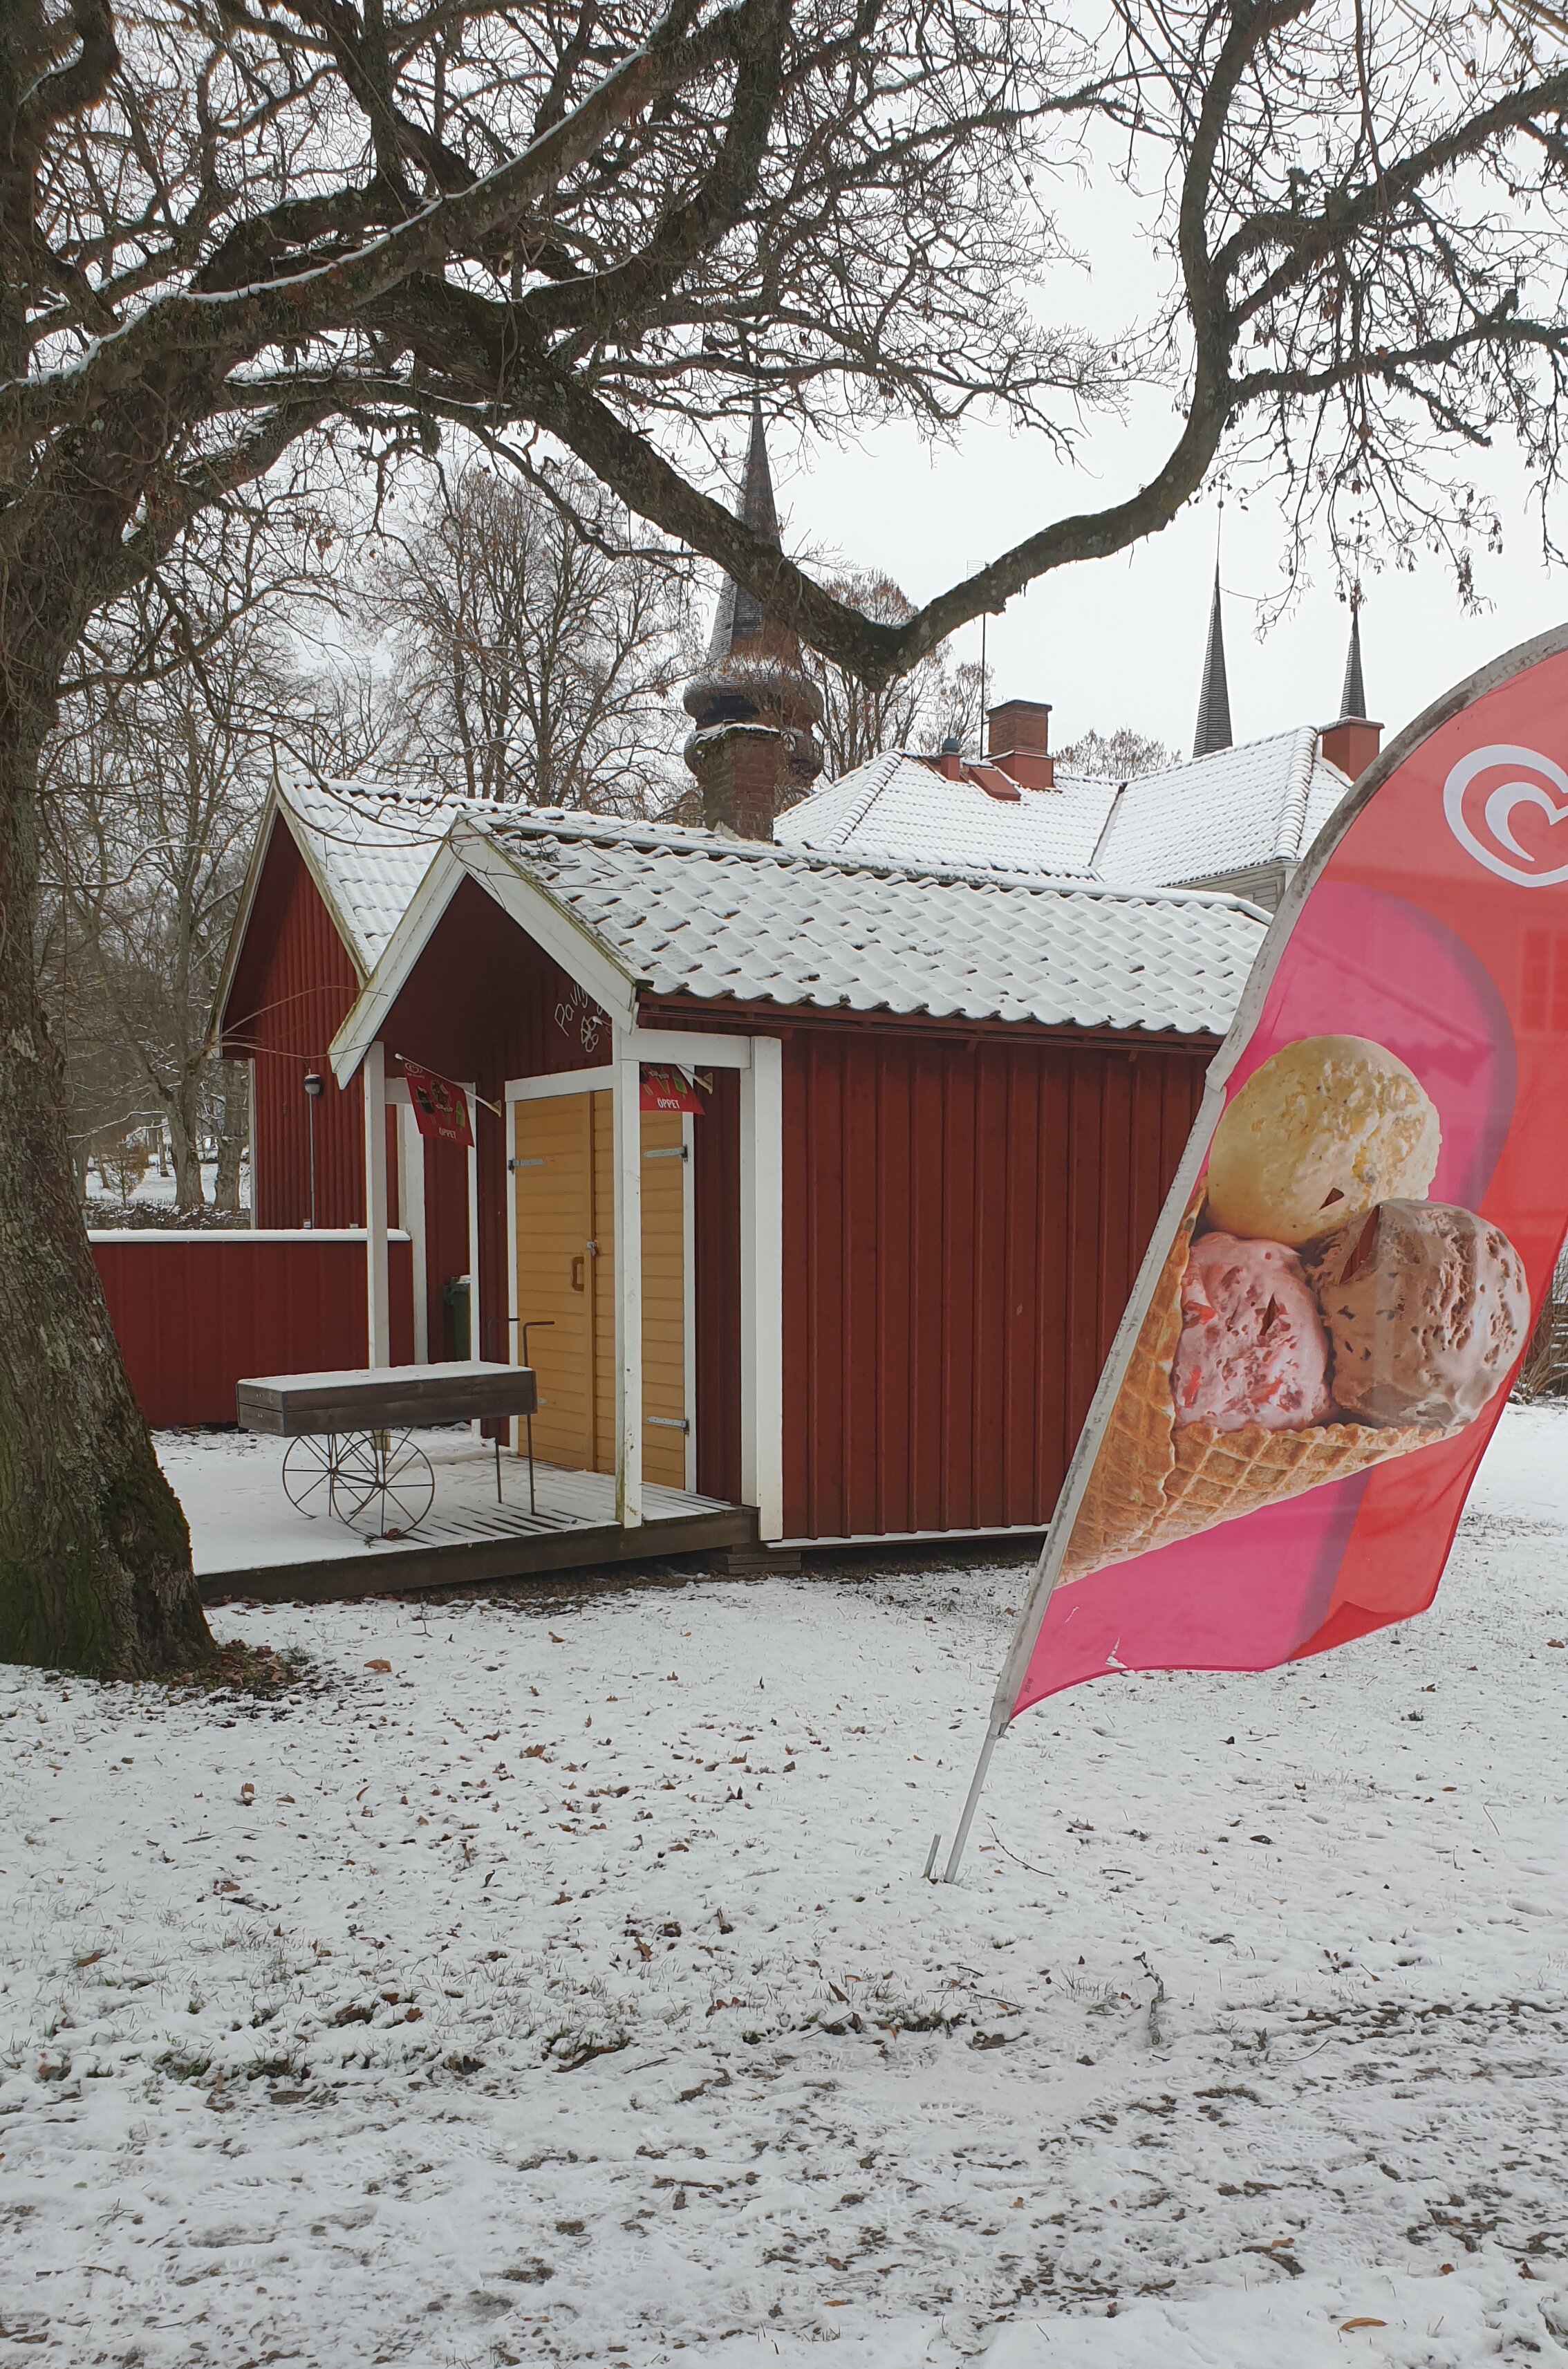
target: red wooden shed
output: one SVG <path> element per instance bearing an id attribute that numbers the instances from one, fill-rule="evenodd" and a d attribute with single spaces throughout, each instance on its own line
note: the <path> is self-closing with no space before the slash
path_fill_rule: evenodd
<path id="1" fill-rule="evenodd" d="M 542 1450 L 555 1462 L 614 1471 L 621 1524 L 639 1524 L 645 1480 L 667 1481 L 754 1508 L 762 1539 L 798 1543 L 1037 1530 L 1048 1518 L 1075 1435 L 1196 1106 L 1205 1066 L 1233 1009 L 1265 927 L 1257 910 L 1225 893 L 1123 890 L 832 859 L 709 832 L 521 811 L 459 812 L 337 1033 L 330 1059 L 344 1103 L 363 1094 L 372 1362 L 382 1362 L 389 1319 L 383 1244 L 391 1210 L 386 1108 L 405 1059 L 477 1089 L 474 1196 L 481 1352 L 519 1357 L 523 1326 L 540 1375 Z M 672 1068 L 692 1082 L 685 1110 L 653 1109 Z"/>
<path id="2" fill-rule="evenodd" d="M 357 1078 L 339 1089 L 328 1056 L 333 1039 L 441 843 L 454 804 L 395 797 L 361 787 L 301 781 L 275 788 L 265 809 L 242 893 L 216 1001 L 216 1034 L 223 1055 L 250 1066 L 252 1223 L 281 1231 L 365 1226 L 364 1103 Z M 405 1226 L 413 1241 L 411 1279 L 414 1356 L 420 1361 L 469 1354 L 464 1334 L 472 1276 L 475 1167 L 464 1151 L 418 1136 L 406 1089 L 395 1082 L 385 1117 L 389 1221 Z M 346 1320 L 349 1302 L 334 1284 L 336 1313 Z M 258 1345 L 243 1371 L 265 1370 Z M 358 1277 L 360 1333 L 363 1331 L 363 1288 Z"/>

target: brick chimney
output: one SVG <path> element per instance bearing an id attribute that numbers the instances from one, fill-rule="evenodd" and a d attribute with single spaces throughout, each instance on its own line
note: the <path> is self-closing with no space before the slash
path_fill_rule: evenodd
<path id="1" fill-rule="evenodd" d="M 1345 717 L 1321 730 L 1320 739 L 1322 755 L 1354 782 L 1379 752 L 1382 724 L 1359 717 Z"/>
<path id="2" fill-rule="evenodd" d="M 1050 704 L 1015 698 L 988 709 L 988 761 L 1024 788 L 1041 790 L 1054 787 L 1054 761 L 1048 754 L 1048 723 Z"/>

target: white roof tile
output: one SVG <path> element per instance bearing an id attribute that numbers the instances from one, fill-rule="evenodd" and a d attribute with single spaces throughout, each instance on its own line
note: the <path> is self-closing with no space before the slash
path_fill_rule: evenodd
<path id="1" fill-rule="evenodd" d="M 997 800 L 969 778 L 949 779 L 911 755 L 886 752 L 814 793 L 780 818 L 777 840 L 791 847 L 922 866 L 971 866 L 993 871 L 1078 878 L 1127 887 L 1190 884 L 1300 856 L 1349 784 L 1322 756 L 1313 727 L 1303 727 L 1125 784 L 1063 776 L 1049 791 L 1023 790 L 1017 802 Z"/>
<path id="2" fill-rule="evenodd" d="M 484 818 L 518 812 L 490 801 L 436 795 L 418 798 L 375 784 L 300 778 L 282 785 L 279 797 L 363 974 L 373 968 L 455 819 L 465 817 Z M 534 819 L 567 821 L 576 832 L 619 834 L 624 824 L 557 809 L 525 809 Z M 706 841 L 710 835 L 674 825 L 638 825 L 639 835 Z"/>
<path id="3" fill-rule="evenodd" d="M 362 974 L 368 976 L 406 910 L 456 815 L 469 810 L 467 801 L 406 798 L 372 784 L 298 779 L 280 787 L 280 801 Z"/>
<path id="4" fill-rule="evenodd" d="M 611 958 L 652 993 L 1086 1027 L 1221 1033 L 1229 1024 L 1265 929 L 1262 915 L 1232 897 L 1199 892 L 1127 892 L 987 873 L 890 867 L 730 841 L 707 833 L 498 814 L 491 807 L 452 834 L 459 854 L 471 829 L 592 932 Z"/>
<path id="5" fill-rule="evenodd" d="M 1305 830 L 1310 811 L 1325 819 L 1350 784 L 1321 754 L 1315 728 L 1304 727 L 1226 750 L 1187 765 L 1130 780 L 1121 789 L 1094 860 L 1098 875 L 1115 882 L 1196 882 L 1276 862 L 1295 864 L 1316 833 Z"/>
<path id="6" fill-rule="evenodd" d="M 1074 780 L 1049 791 L 1023 790 L 1017 802 L 997 799 L 969 778 L 950 779 L 911 755 L 887 751 L 812 794 L 780 818 L 775 834 L 779 843 L 825 853 L 841 853 L 902 863 L 1062 877 L 1093 877 L 1093 853 L 1117 793 L 1115 782 Z"/>

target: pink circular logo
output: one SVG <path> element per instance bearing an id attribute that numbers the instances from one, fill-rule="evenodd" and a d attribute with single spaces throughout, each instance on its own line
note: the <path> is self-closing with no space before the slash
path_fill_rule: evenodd
<path id="1" fill-rule="evenodd" d="M 1459 761 L 1448 773 L 1444 789 L 1444 810 L 1453 834 L 1464 849 L 1488 870 L 1524 887 L 1548 887 L 1568 880 L 1568 773 L 1551 759 L 1523 747 L 1497 745 L 1481 748 Z"/>

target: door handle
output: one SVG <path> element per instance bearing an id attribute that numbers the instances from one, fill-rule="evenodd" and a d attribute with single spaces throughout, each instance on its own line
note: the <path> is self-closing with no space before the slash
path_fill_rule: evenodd
<path id="1" fill-rule="evenodd" d="M 586 1259 L 584 1255 L 577 1255 L 571 1261 L 571 1288 L 579 1292 L 585 1289 L 585 1279 Z"/>

